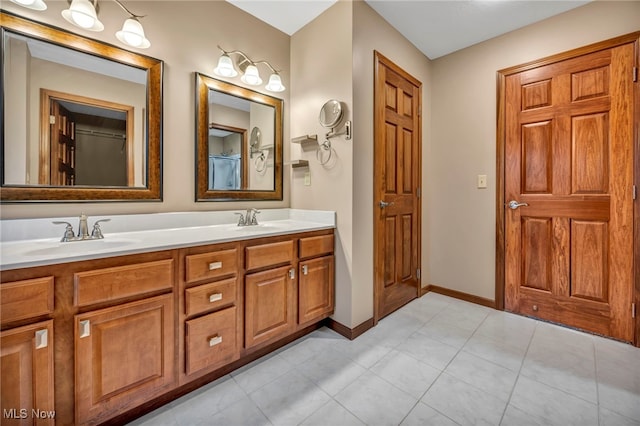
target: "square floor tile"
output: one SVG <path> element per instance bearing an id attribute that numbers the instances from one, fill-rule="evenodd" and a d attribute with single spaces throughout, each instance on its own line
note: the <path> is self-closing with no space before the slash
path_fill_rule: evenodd
<path id="1" fill-rule="evenodd" d="M 455 356 L 458 353 L 459 349 L 428 337 L 420 331 L 417 331 L 401 344 L 395 349 L 409 355 L 422 362 L 424 362 L 438 369 L 443 370 Z"/>
<path id="2" fill-rule="evenodd" d="M 380 426 L 391 425 L 398 425 L 416 404 L 417 399 L 370 372 L 367 372 L 335 396 L 335 400 L 367 424 Z"/>
<path id="3" fill-rule="evenodd" d="M 343 389 L 361 375 L 367 371 L 366 369 L 338 351 L 329 351 L 325 353 L 318 353 L 303 364 L 298 366 L 297 371 L 310 379 L 328 394 L 333 396 Z"/>
<path id="4" fill-rule="evenodd" d="M 441 373 L 441 371 L 427 364 L 423 363 L 404 353 L 392 349 L 392 351 L 369 370 L 419 400 L 422 396 Z"/>
<path id="5" fill-rule="evenodd" d="M 180 423 L 181 426 L 209 426 L 213 425 L 236 426 L 243 426 L 247 425 L 256 426 L 270 426 L 274 425 L 269 420 L 249 397 L 245 397 L 216 414 L 207 419 L 203 419 L 200 423 L 196 425 L 185 423 Z"/>
<path id="6" fill-rule="evenodd" d="M 365 424 L 345 408 L 332 399 L 317 410 L 303 422 L 302 421 L 301 426 L 364 426 Z"/>
<path id="7" fill-rule="evenodd" d="M 276 379 L 296 367 L 295 365 L 288 362 L 277 354 L 266 358 L 261 358 L 231 373 L 231 375 L 241 388 L 248 394 Z"/>
<path id="8" fill-rule="evenodd" d="M 421 402 L 419 402 L 403 421 L 400 425 L 405 426 L 458 426 L 458 423 L 455 422 L 432 408 Z"/>
<path id="9" fill-rule="evenodd" d="M 495 397 L 484 391 L 476 388 L 450 375 L 443 373 L 424 396 L 421 401 L 445 415 L 461 425 L 498 425 L 507 403 L 506 401 Z"/>

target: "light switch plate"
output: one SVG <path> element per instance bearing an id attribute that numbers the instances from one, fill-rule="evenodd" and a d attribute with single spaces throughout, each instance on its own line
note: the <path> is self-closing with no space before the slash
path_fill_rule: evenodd
<path id="1" fill-rule="evenodd" d="M 487 188 L 487 175 L 478 175 L 477 178 L 477 188 L 479 189 L 483 189 Z"/>
<path id="2" fill-rule="evenodd" d="M 310 172 L 306 172 L 304 176 L 304 184 L 305 186 L 309 186 L 311 185 L 311 181 Z"/>

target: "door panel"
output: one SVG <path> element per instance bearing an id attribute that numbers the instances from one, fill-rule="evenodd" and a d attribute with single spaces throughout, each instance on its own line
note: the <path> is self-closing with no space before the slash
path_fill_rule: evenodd
<path id="1" fill-rule="evenodd" d="M 374 191 L 375 195 L 374 242 L 375 260 L 375 317 L 376 321 L 418 296 L 419 281 L 417 277 L 420 255 L 420 206 L 418 192 L 420 177 L 421 128 L 419 111 L 421 103 L 421 83 L 376 52 L 375 137 Z"/>
<path id="2" fill-rule="evenodd" d="M 631 310 L 633 283 L 633 202 L 632 198 L 633 132 L 633 86 L 634 44 L 626 44 L 508 75 L 505 80 L 505 200 L 527 203 L 514 210 L 505 205 L 505 309 L 630 341 L 634 337 Z"/>

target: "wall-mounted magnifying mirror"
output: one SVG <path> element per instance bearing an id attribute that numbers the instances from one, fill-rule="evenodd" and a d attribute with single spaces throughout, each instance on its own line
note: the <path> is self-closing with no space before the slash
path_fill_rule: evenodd
<path id="1" fill-rule="evenodd" d="M 339 124 L 342 119 L 343 115 L 343 109 L 341 103 L 338 101 L 333 99 L 326 102 L 322 107 L 320 111 L 319 117 L 319 121 L 322 126 L 326 128 L 334 128 Z"/>
<path id="2" fill-rule="evenodd" d="M 197 99 L 196 112 L 197 116 L 196 143 L 196 201 L 261 200 L 282 200 L 282 100 L 196 73 Z"/>
<path id="3" fill-rule="evenodd" d="M 2 54 L 2 149 L 2 202 L 39 201 L 145 200 L 161 200 L 162 61 L 154 59 L 5 13 L 0 13 Z"/>

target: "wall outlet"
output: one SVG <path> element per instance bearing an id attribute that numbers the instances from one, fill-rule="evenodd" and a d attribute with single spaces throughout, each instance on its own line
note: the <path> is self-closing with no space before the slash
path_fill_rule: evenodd
<path id="1" fill-rule="evenodd" d="M 477 178 L 477 188 L 479 189 L 483 189 L 487 188 L 487 175 L 478 175 Z"/>
<path id="2" fill-rule="evenodd" d="M 310 172 L 306 172 L 304 175 L 304 185 L 306 186 L 310 186 L 311 184 L 311 179 Z"/>

